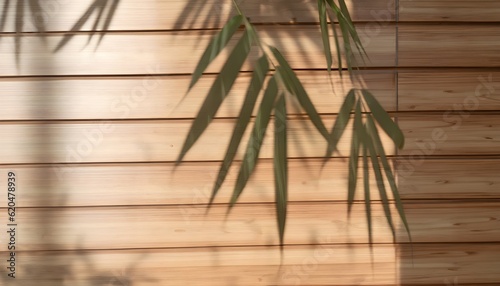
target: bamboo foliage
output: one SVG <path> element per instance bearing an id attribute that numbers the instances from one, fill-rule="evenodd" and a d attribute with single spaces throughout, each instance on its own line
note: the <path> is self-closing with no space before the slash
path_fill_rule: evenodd
<path id="1" fill-rule="evenodd" d="M 256 29 L 239 8 L 237 3 L 232 1 L 239 14 L 229 20 L 223 28 L 213 37 L 194 70 L 188 92 L 203 75 L 204 71 L 223 50 L 228 49 L 228 42 L 234 38 L 238 29 L 243 27 L 243 32 L 214 81 L 188 133 L 177 161 L 178 165 L 204 132 L 231 89 L 243 64 L 247 60 L 252 49 L 257 49 L 262 56 L 253 63 L 253 71 L 243 104 L 215 182 L 207 211 L 225 180 L 229 168 L 233 165 L 236 152 L 241 144 L 241 140 L 246 130 L 251 127 L 251 133 L 239 170 L 227 214 L 235 206 L 254 170 L 269 123 L 274 117 L 274 161 L 275 193 L 278 231 L 281 246 L 284 242 L 287 211 L 288 170 L 287 161 L 287 124 L 286 101 L 287 95 L 295 97 L 317 130 L 328 144 L 325 156 L 325 161 L 332 156 L 340 139 L 350 121 L 354 122 L 349 161 L 348 192 L 348 212 L 350 213 L 354 199 L 358 176 L 359 159 L 361 154 L 363 168 L 362 172 L 369 241 L 372 242 L 369 172 L 369 162 L 374 173 L 387 222 L 394 237 L 395 231 L 385 180 L 388 182 L 398 213 L 410 237 L 410 232 L 393 173 L 382 144 L 377 126 L 381 128 L 400 150 L 404 145 L 404 136 L 400 129 L 369 91 L 365 89 L 351 89 L 348 94 L 329 133 L 307 92 L 284 56 L 276 47 L 270 46 L 262 42 Z M 343 43 L 349 73 L 357 64 L 353 57 L 354 51 L 359 52 L 363 61 L 366 54 L 355 28 L 344 0 L 340 0 L 338 5 L 331 0 L 318 0 L 318 13 L 328 73 L 332 70 L 333 63 L 327 18 L 330 17 L 340 71 L 342 67 L 340 43 Z M 253 126 L 249 127 L 252 114 L 261 90 L 263 94 Z M 335 18 L 339 22 L 340 34 L 334 22 Z M 266 83 L 265 78 L 268 73 L 273 74 Z"/>

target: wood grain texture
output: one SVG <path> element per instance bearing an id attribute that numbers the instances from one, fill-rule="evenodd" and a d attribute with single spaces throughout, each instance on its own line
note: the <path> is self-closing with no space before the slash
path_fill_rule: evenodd
<path id="1" fill-rule="evenodd" d="M 32 207 L 99 206 L 128 205 L 185 204 L 208 204 L 216 177 L 221 162 L 189 162 L 175 168 L 174 163 L 109 164 L 101 165 L 56 165 L 34 166 L 4 166 L 0 169 L 6 177 L 9 170 L 15 170 L 22 185 L 16 194 L 22 198 L 18 202 L 18 207 Z M 347 159 L 332 159 L 323 166 L 323 159 L 289 160 L 289 201 L 345 201 L 347 197 Z M 274 183 L 273 164 L 271 160 L 260 160 L 239 201 L 249 203 L 274 201 Z M 226 181 L 216 198 L 215 203 L 227 203 L 231 198 L 240 163 L 235 161 L 235 165 L 230 169 Z M 361 181 L 356 199 L 363 199 Z M 7 197 L 0 197 L 0 205 L 7 205 Z M 376 190 L 376 181 L 371 180 L 371 188 Z M 378 200 L 378 194 L 374 193 L 371 199 Z"/>
<path id="2" fill-rule="evenodd" d="M 282 261 L 278 247 L 236 247 L 189 249 L 166 249 L 98 251 L 32 252 L 21 252 L 23 261 L 18 268 L 18 277 L 12 282 L 6 279 L 4 273 L 0 278 L 14 285 L 28 285 L 53 286 L 55 281 L 64 281 L 72 285 L 99 285 L 125 283 L 141 286 L 160 285 L 212 285 L 216 286 L 251 285 L 410 285 L 451 285 L 456 282 L 460 285 L 478 285 L 478 283 L 492 283 L 483 285 L 494 285 L 497 280 L 498 258 L 499 244 L 414 244 L 413 259 L 408 248 L 391 245 L 376 245 L 371 248 L 366 245 L 349 245 L 286 246 Z M 328 243 L 328 238 L 321 238 L 322 243 Z"/>
<path id="3" fill-rule="evenodd" d="M 402 199 L 428 199 L 432 198 L 449 199 L 459 198 L 462 199 L 495 199 L 499 198 L 498 187 L 500 183 L 500 178 L 497 171 L 500 170 L 500 161 L 487 159 L 483 160 L 477 159 L 456 159 L 442 160 L 429 158 L 425 160 L 413 162 L 407 159 L 401 159 L 397 161 L 398 185 Z"/>
<path id="4" fill-rule="evenodd" d="M 499 144 L 500 138 L 500 132 L 498 127 L 500 123 L 500 115 L 473 115 L 469 112 L 456 113 L 446 112 L 442 115 L 431 115 L 400 117 L 398 122 L 406 137 L 406 144 L 404 149 L 399 153 L 403 155 L 410 155 L 409 160 L 415 164 L 421 163 L 424 159 L 423 155 L 477 155 L 500 154 Z"/>
<path id="5" fill-rule="evenodd" d="M 238 204 L 226 218 L 227 205 L 214 205 L 207 215 L 205 206 L 193 205 L 159 206 L 96 207 L 74 208 L 19 208 L 15 221 L 22 227 L 23 235 L 17 238 L 17 251 L 52 250 L 149 248 L 179 247 L 273 245 L 279 245 L 279 239 L 277 234 L 274 202 L 267 204 Z M 498 241 L 500 237 L 500 203 L 440 202 L 413 202 L 405 204 L 405 209 L 412 236 L 413 242 L 485 242 Z M 346 203 L 323 202 L 289 203 L 285 240 L 285 244 L 314 244 L 319 237 L 331 237 L 332 243 L 368 243 L 368 234 L 364 203 L 355 203 L 349 218 Z M 373 242 L 378 243 L 392 243 L 393 239 L 380 203 L 372 203 L 372 212 Z M 396 242 L 409 242 L 408 237 L 396 214 L 395 208 L 391 206 L 396 229 Z M 5 210 L 0 217 L 5 221 L 7 213 Z M 0 237 L 6 239 L 9 234 L 5 232 Z"/>
<path id="6" fill-rule="evenodd" d="M 91 122 L 71 122 L 49 123 L 45 122 L 11 123 L 0 124 L 0 134 L 4 134 L 4 138 L 0 140 L 0 163 L 6 164 L 15 163 L 72 163 L 95 162 L 134 162 L 157 161 L 176 161 L 193 120 L 160 120 L 138 121 L 102 121 Z M 209 126 L 204 133 L 185 157 L 185 161 L 205 161 L 222 160 L 227 148 L 232 133 L 235 120 L 229 119 L 215 119 Z M 321 157 L 325 155 L 327 146 L 325 138 L 319 133 L 308 119 L 297 119 L 289 120 L 288 128 L 289 148 L 289 157 Z M 260 153 L 260 158 L 271 158 L 273 153 L 273 124 L 269 125 Z M 348 156 L 351 144 L 351 129 L 349 125 L 337 147 L 340 153 L 335 152 L 334 156 Z M 236 158 L 241 159 L 248 143 L 251 127 L 246 132 Z M 383 134 L 382 138 L 388 154 L 394 154 L 394 148 L 387 136 Z M 329 129 L 333 122 L 333 116 L 323 116 L 325 124 Z"/>
<path id="7" fill-rule="evenodd" d="M 500 31 L 496 25 L 468 25 L 464 24 L 458 25 L 421 25 L 409 24 L 399 26 L 398 42 L 399 44 L 399 66 L 424 67 L 496 67 L 500 66 L 500 55 L 498 51 L 500 47 Z"/>
<path id="8" fill-rule="evenodd" d="M 488 22 L 496 22 L 500 21 L 500 2 L 493 0 L 460 1 L 446 0 L 421 0 L 417 1 L 409 0 L 401 0 L 399 3 L 399 17 L 400 21 L 441 21 Z"/>
<path id="9" fill-rule="evenodd" d="M 120 119 L 143 118 L 194 118 L 202 104 L 207 93 L 216 77 L 212 75 L 205 75 L 185 98 L 191 76 L 160 76 L 146 75 L 135 77 L 50 78 L 21 78 L 0 80 L 0 87 L 3 103 L 0 107 L 0 120 L 34 120 L 57 119 Z M 370 89 L 387 111 L 396 111 L 395 73 L 387 72 L 365 71 L 358 73 L 363 83 L 352 84 L 347 76 L 340 77 L 337 73 L 332 73 L 330 77 L 326 71 L 298 71 L 297 74 L 319 112 L 324 113 L 337 113 L 348 91 L 353 87 L 365 87 Z M 216 117 L 238 117 L 251 76 L 250 74 L 241 74 L 235 85 L 216 115 Z M 298 107 L 298 103 L 293 96 L 288 107 L 290 114 L 304 114 L 303 109 Z"/>
<path id="10" fill-rule="evenodd" d="M 46 44 L 39 37 L 30 34 L 22 37 L 19 64 L 16 63 L 15 35 L 3 36 L 0 50 L 3 60 L 0 70 L 0 76 L 29 75 L 101 75 L 110 74 L 114 75 L 129 74 L 191 74 L 215 31 L 193 31 L 109 33 L 97 48 L 97 38 L 88 43 L 89 37 L 85 34 L 78 34 L 61 50 L 56 53 L 52 52 L 62 38 L 60 34 L 51 34 L 45 38 Z M 327 69 L 319 27 L 315 25 L 294 25 L 290 26 L 264 25 L 258 27 L 260 39 L 265 43 L 276 46 L 285 56 L 294 69 Z M 366 50 L 372 60 L 366 62 L 366 66 L 393 66 L 395 62 L 395 25 L 386 25 L 375 35 L 362 35 Z M 218 72 L 227 55 L 227 49 L 207 70 L 207 72 Z M 249 58 L 255 60 L 258 56 L 258 49 L 254 48 Z M 244 65 L 243 70 L 251 70 L 251 65 Z M 237 38 L 231 40 L 230 47 L 234 44 Z"/>
<path id="11" fill-rule="evenodd" d="M 408 73 L 402 72 L 398 74 L 398 104 L 399 110 L 412 110 L 416 111 L 425 110 L 463 110 L 467 111 L 486 110 L 500 110 L 500 73 L 488 71 L 481 72 L 444 72 Z"/>
<path id="12" fill-rule="evenodd" d="M 108 30 L 156 30 L 221 28 L 230 17 L 235 14 L 235 10 L 232 6 L 232 2 L 228 0 L 191 0 L 187 1 L 183 0 L 131 0 L 120 2 Z M 317 2 L 313 0 L 266 0 L 258 0 L 256 1 L 242 1 L 238 2 L 242 10 L 253 23 L 290 23 L 319 22 L 318 17 Z M 44 20 L 47 31 L 69 31 L 94 1 L 88 0 L 73 1 L 63 0 L 55 1 L 41 1 L 42 10 L 35 19 L 39 21 Z M 391 13 L 383 16 L 385 21 L 393 21 L 395 17 L 395 0 L 346 0 L 354 21 L 374 21 L 377 17 L 379 11 L 387 11 Z M 15 32 L 15 5 L 7 13 L 7 21 L 4 31 L 9 32 Z M 95 10 L 93 15 L 81 26 L 80 31 L 91 31 L 96 29 L 92 26 L 97 13 Z M 24 22 L 24 31 L 37 31 L 35 23 L 30 16 Z"/>
<path id="13" fill-rule="evenodd" d="M 194 162 L 183 164 L 175 170 L 173 163 L 109 164 L 102 165 L 82 165 L 2 166 L 0 175 L 4 177 L 9 170 L 16 171 L 22 185 L 17 194 L 21 198 L 18 202 L 18 207 L 48 207 L 138 205 L 173 204 L 204 204 L 208 203 L 220 162 Z M 499 199 L 498 187 L 500 183 L 498 175 L 500 160 L 456 159 L 445 160 L 439 159 L 427 159 L 420 164 L 412 164 L 408 160 L 402 159 L 398 163 L 398 181 L 400 194 L 403 199 Z M 345 201 L 347 197 L 347 159 L 332 159 L 323 168 L 321 159 L 294 159 L 289 161 L 289 201 Z M 249 203 L 274 201 L 274 180 L 271 160 L 261 160 L 239 201 Z M 216 198 L 215 203 L 227 203 L 230 199 L 238 170 L 236 165 L 229 172 L 227 180 Z M 373 201 L 379 199 L 373 175 L 370 175 Z M 362 184 L 360 180 L 355 200 L 363 200 Z M 3 195 L 0 199 L 0 205 L 7 205 L 7 198 Z"/>

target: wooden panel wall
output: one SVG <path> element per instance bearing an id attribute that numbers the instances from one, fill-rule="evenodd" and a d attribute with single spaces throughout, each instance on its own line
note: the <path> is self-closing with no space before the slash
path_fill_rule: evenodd
<path id="1" fill-rule="evenodd" d="M 377 194 L 373 191 L 373 245 L 369 245 L 362 197 L 358 197 L 349 217 L 346 204 L 348 133 L 335 156 L 323 167 L 324 143 L 292 98 L 290 105 L 290 207 L 284 251 L 279 251 L 273 202 L 272 141 L 266 142 L 255 174 L 230 216 L 225 216 L 237 172 L 232 168 L 211 210 L 206 214 L 206 206 L 227 140 L 245 94 L 252 65 L 245 65 L 233 91 L 217 114 L 217 119 L 180 166 L 173 165 L 186 133 L 215 75 L 207 74 L 185 98 L 191 73 L 212 34 L 234 13 L 229 0 L 121 0 L 108 31 L 99 45 L 100 32 L 92 36 L 94 15 L 76 31 L 67 46 L 55 52 L 58 43 L 93 1 L 48 1 L 42 5 L 46 34 L 42 37 L 33 21 L 17 21 L 14 6 L 4 13 L 7 18 L 0 35 L 0 89 L 2 100 L 0 107 L 0 182 L 4 182 L 8 171 L 15 171 L 19 179 L 17 218 L 18 227 L 16 280 L 7 277 L 3 261 L 0 267 L 2 285 L 398 285 L 495 285 L 500 283 L 500 177 L 500 110 L 499 1 L 486 0 L 471 1 L 347 0 L 370 58 L 366 68 L 358 72 L 364 83 L 399 123 L 407 139 L 405 150 L 398 152 L 385 140 L 398 173 L 398 182 L 413 236 L 411 245 L 399 220 L 394 242 Z M 345 77 L 326 73 L 316 13 L 316 1 L 280 0 L 239 1 L 252 22 L 256 22 L 265 42 L 281 48 L 303 81 L 326 124 L 330 127 L 346 92 L 354 85 Z M 0 195 L 0 224 L 7 222 L 7 198 Z M 210 74 L 219 71 L 221 59 L 209 67 Z M 3 244 L 0 253 L 2 262 L 8 254 Z M 0 241 L 6 241 L 9 235 L 2 228 Z M 372 191 L 377 184 L 371 175 Z"/>

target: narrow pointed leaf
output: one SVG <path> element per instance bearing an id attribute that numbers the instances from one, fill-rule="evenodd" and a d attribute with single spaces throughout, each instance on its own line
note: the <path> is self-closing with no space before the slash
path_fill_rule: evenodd
<path id="1" fill-rule="evenodd" d="M 237 201 L 248 181 L 256 165 L 261 147 L 270 119 L 271 113 L 278 91 L 276 79 L 276 73 L 269 81 L 259 108 L 253 129 L 248 142 L 243 161 L 240 168 L 235 186 L 232 197 L 230 201 L 230 207 L 228 213 Z"/>
<path id="2" fill-rule="evenodd" d="M 247 90 L 246 96 L 239 115 L 227 150 L 218 174 L 216 182 L 210 199 L 209 206 L 211 205 L 217 193 L 225 179 L 228 171 L 233 161 L 242 138 L 250 120 L 255 104 L 261 89 L 262 89 L 265 78 L 269 70 L 269 64 L 266 56 L 263 56 L 258 59 L 253 71 L 251 81 Z"/>
<path id="3" fill-rule="evenodd" d="M 369 171 L 369 167 L 368 162 L 367 151 L 366 146 L 363 145 L 363 176 L 364 184 L 365 210 L 366 214 L 367 222 L 369 237 L 369 241 L 370 245 L 373 241 L 372 236 L 372 227 L 371 206 L 371 196 L 370 192 Z"/>
<path id="4" fill-rule="evenodd" d="M 339 0 L 339 6 L 346 24 L 347 24 L 348 30 L 350 33 L 351 37 L 355 43 L 359 51 L 361 56 L 363 56 L 363 54 L 367 55 L 367 54 L 364 48 L 358 35 L 354 25 L 348 9 L 346 4 L 344 0 Z"/>
<path id="5" fill-rule="evenodd" d="M 245 32 L 229 56 L 221 71 L 217 76 L 204 102 L 192 124 L 181 151 L 178 158 L 177 163 L 181 161 L 185 155 L 195 143 L 206 129 L 218 110 L 223 101 L 232 87 L 237 77 L 239 72 L 249 53 L 251 48 L 251 39 L 246 32 Z"/>
<path id="6" fill-rule="evenodd" d="M 337 117 L 330 133 L 326 157 L 331 157 L 333 153 L 336 149 L 337 144 L 344 132 L 347 125 L 348 125 L 350 118 L 350 113 L 353 108 L 356 101 L 355 89 L 351 89 L 345 98 L 344 102 L 341 107 L 339 113 Z"/>
<path id="7" fill-rule="evenodd" d="M 204 53 L 200 59 L 196 67 L 191 80 L 188 91 L 194 86 L 208 66 L 220 53 L 226 46 L 229 41 L 240 26 L 243 21 L 243 15 L 237 15 L 228 21 L 221 31 L 215 36 L 213 38 L 207 47 Z"/>
<path id="8" fill-rule="evenodd" d="M 274 158 L 275 188 L 277 219 L 280 241 L 280 245 L 283 245 L 286 222 L 287 212 L 288 184 L 287 146 L 287 129 L 286 106 L 284 94 L 281 94 L 281 98 L 277 101 L 275 109 L 275 123 Z"/>
<path id="9" fill-rule="evenodd" d="M 395 237 L 395 230 L 393 222 L 391 213 L 390 206 L 386 190 L 383 177 L 381 171 L 376 151 L 373 144 L 373 135 L 372 135 L 374 131 L 365 124 L 365 132 L 366 136 L 364 142 L 363 142 L 366 146 L 370 155 L 373 168 L 377 185 L 382 203 L 387 222 L 391 230 L 393 237 Z"/>
<path id="10" fill-rule="evenodd" d="M 387 133 L 399 149 L 402 149 L 404 145 L 404 136 L 402 132 L 396 123 L 395 123 L 384 109 L 370 92 L 366 90 L 362 90 L 363 95 L 364 99 L 373 115 L 375 119 L 386 133 Z"/>
<path id="11" fill-rule="evenodd" d="M 396 208 L 406 230 L 409 237 L 411 243 L 411 238 L 410 229 L 406 217 L 403 206 L 396 183 L 394 175 L 391 167 L 389 163 L 383 146 L 378 131 L 374 131 L 373 135 L 375 147 L 379 156 L 392 192 L 395 202 Z M 377 130 L 374 121 L 371 116 L 368 116 L 367 121 L 368 126 L 372 130 Z"/>
<path id="12" fill-rule="evenodd" d="M 359 156 L 359 150 L 362 145 L 363 136 L 359 136 L 359 135 L 363 128 L 362 123 L 361 104 L 358 100 L 355 110 L 355 115 L 353 129 L 354 127 L 352 138 L 350 158 L 349 162 L 348 185 L 348 213 L 350 214 L 354 200 L 356 187 L 357 183 L 357 175 Z"/>
<path id="13" fill-rule="evenodd" d="M 340 77 L 342 77 L 342 66 L 343 68 L 342 61 L 342 50 L 339 43 L 339 36 L 337 32 L 337 28 L 335 23 L 335 19 L 332 17 L 330 17 L 330 20 L 333 32 L 335 45 L 336 47 L 336 51 L 338 64 L 338 68 Z"/>
<path id="14" fill-rule="evenodd" d="M 286 60 L 278 50 L 274 47 L 270 47 L 271 51 L 278 62 L 280 66 L 277 67 L 277 70 L 282 77 L 285 85 L 290 93 L 296 96 L 303 109 L 305 110 L 312 122 L 323 137 L 328 141 L 329 134 L 318 113 L 301 83 L 291 68 Z"/>
<path id="15" fill-rule="evenodd" d="M 325 56 L 327 63 L 327 67 L 329 73 L 331 70 L 332 62 L 332 58 L 330 46 L 330 42 L 327 21 L 327 17 L 325 0 L 318 0 L 318 8 L 320 23 L 320 27 L 321 31 L 324 50 Z"/>

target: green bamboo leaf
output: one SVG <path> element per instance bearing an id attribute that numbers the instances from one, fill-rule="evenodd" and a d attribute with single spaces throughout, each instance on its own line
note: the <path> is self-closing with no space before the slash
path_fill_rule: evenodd
<path id="1" fill-rule="evenodd" d="M 388 114 L 375 98 L 369 91 L 363 89 L 362 92 L 364 99 L 373 115 L 375 119 L 386 133 L 387 133 L 399 149 L 402 149 L 404 145 L 404 136 L 402 132 L 398 126 L 391 118 Z"/>
<path id="2" fill-rule="evenodd" d="M 339 113 L 337 117 L 330 133 L 326 157 L 327 158 L 331 157 L 333 153 L 336 149 L 337 144 L 343 134 L 348 123 L 350 119 L 350 113 L 353 108 L 356 101 L 356 93 L 355 89 L 351 89 L 345 98 L 344 102 L 341 107 Z"/>
<path id="3" fill-rule="evenodd" d="M 239 72 L 249 53 L 251 48 L 251 37 L 249 37 L 247 32 L 245 32 L 229 56 L 221 71 L 218 75 L 210 89 L 208 94 L 194 121 L 186 138 L 180 154 L 176 162 L 179 163 L 209 125 L 223 101 L 232 87 L 237 77 Z"/>
<path id="4" fill-rule="evenodd" d="M 219 170 L 216 182 L 213 188 L 211 197 L 209 203 L 209 208 L 212 203 L 217 193 L 225 179 L 229 169 L 233 161 L 242 138 L 250 120 L 257 99 L 261 89 L 262 89 L 265 78 L 269 70 L 269 63 L 266 56 L 263 56 L 258 59 L 253 71 L 251 81 L 247 90 L 244 103 L 243 104 L 239 115 L 227 150 L 221 166 Z"/>
<path id="5" fill-rule="evenodd" d="M 317 129 L 324 138 L 328 141 L 329 139 L 329 134 L 318 113 L 301 83 L 291 68 L 286 60 L 282 55 L 276 48 L 271 46 L 270 49 L 274 55 L 279 64 L 277 68 L 278 73 L 282 76 L 285 85 L 289 92 L 296 96 L 299 102 L 306 112 Z"/>
<path id="6" fill-rule="evenodd" d="M 363 177 L 364 181 L 365 209 L 367 220 L 368 229 L 369 237 L 369 241 L 370 245 L 373 241 L 372 236 L 372 226 L 371 209 L 371 205 L 369 175 L 369 170 L 367 154 L 367 150 L 365 145 L 363 145 L 363 171 L 364 175 Z"/>
<path id="7" fill-rule="evenodd" d="M 359 52 L 362 57 L 364 53 L 366 56 L 367 54 L 364 48 L 358 35 L 355 27 L 346 4 L 344 0 L 339 0 L 339 5 L 344 19 L 350 33 L 351 37 L 355 43 Z"/>
<path id="8" fill-rule="evenodd" d="M 188 91 L 194 86 L 208 66 L 220 53 L 226 46 L 229 41 L 237 30 L 241 25 L 243 21 L 243 15 L 237 15 L 231 18 L 217 35 L 213 37 L 199 61 L 192 76 Z"/>
<path id="9" fill-rule="evenodd" d="M 327 22 L 327 16 L 326 9 L 325 0 L 318 0 L 318 9 L 320 22 L 320 26 L 325 55 L 327 63 L 327 68 L 329 73 L 331 70 L 332 62 L 332 58 L 330 46 L 330 42 L 328 29 Z"/>
<path id="10" fill-rule="evenodd" d="M 395 230 L 393 222 L 391 213 L 390 206 L 386 190 L 383 177 L 381 172 L 380 165 L 378 160 L 377 153 L 374 147 L 373 140 L 374 142 L 373 134 L 374 130 L 369 126 L 365 125 L 365 132 L 366 136 L 364 142 L 363 142 L 366 146 L 370 155 L 373 168 L 379 192 L 382 202 L 384 211 L 387 221 L 392 233 L 393 237 L 395 237 Z"/>
<path id="11" fill-rule="evenodd" d="M 248 142 L 243 161 L 240 168 L 228 211 L 228 213 L 237 201 L 248 181 L 255 167 L 268 124 L 270 120 L 271 113 L 278 91 L 276 79 L 276 73 L 269 81 L 267 86 L 255 120 L 255 124 Z"/>
<path id="12" fill-rule="evenodd" d="M 287 145 L 287 129 L 286 106 L 285 98 L 284 94 L 281 94 L 280 99 L 277 101 L 275 109 L 275 131 L 274 154 L 275 191 L 276 201 L 277 220 L 278 224 L 280 241 L 280 245 L 283 245 L 284 236 L 286 223 L 287 211 L 288 185 Z"/>
<path id="13" fill-rule="evenodd" d="M 367 124 L 371 130 L 375 130 L 373 133 L 374 144 L 385 172 L 387 178 L 395 201 L 396 208 L 406 230 L 409 238 L 410 242 L 412 241 L 409 227 L 404 210 L 404 208 L 401 200 L 392 169 L 389 163 L 381 140 L 379 135 L 374 121 L 370 115 L 367 119 Z"/>
<path id="14" fill-rule="evenodd" d="M 339 73 L 340 77 L 342 77 L 342 50 L 340 46 L 338 37 L 339 37 L 338 33 L 337 32 L 337 28 L 335 24 L 335 19 L 332 17 L 330 17 L 330 20 L 334 36 L 334 40 L 336 48 L 338 65 Z"/>
<path id="15" fill-rule="evenodd" d="M 361 133 L 363 128 L 362 124 L 361 103 L 362 102 L 358 101 L 355 108 L 355 113 L 352 139 L 351 144 L 351 150 L 349 163 L 348 184 L 348 214 L 350 214 L 354 200 L 356 187 L 357 183 L 357 174 L 359 155 L 359 150 L 362 145 L 362 141 L 363 137 Z"/>

